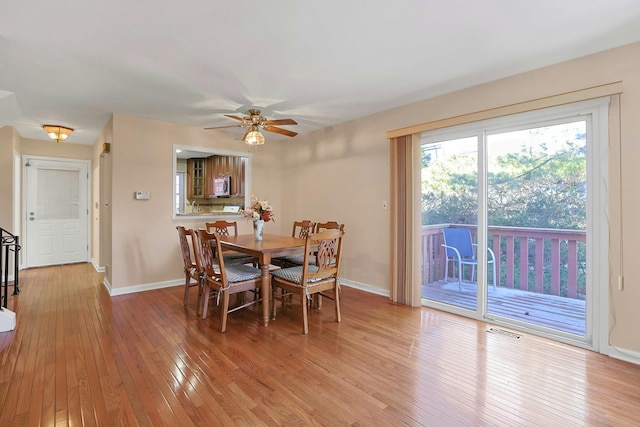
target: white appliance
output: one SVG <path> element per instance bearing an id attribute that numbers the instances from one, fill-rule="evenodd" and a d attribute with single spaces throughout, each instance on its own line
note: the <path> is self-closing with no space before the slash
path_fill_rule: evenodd
<path id="1" fill-rule="evenodd" d="M 224 176 L 223 177 L 215 178 L 214 183 L 214 195 L 217 197 L 229 197 L 231 193 L 231 176 Z"/>

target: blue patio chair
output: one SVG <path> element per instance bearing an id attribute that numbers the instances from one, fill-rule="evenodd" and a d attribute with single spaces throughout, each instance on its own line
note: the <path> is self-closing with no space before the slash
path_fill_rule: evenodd
<path id="1" fill-rule="evenodd" d="M 458 277 L 459 289 L 461 292 L 461 285 L 463 269 L 463 265 L 472 265 L 471 278 L 472 282 L 474 279 L 476 266 L 478 262 L 476 254 L 477 244 L 472 243 L 471 233 L 468 228 L 442 228 L 444 243 L 442 245 L 446 250 L 445 279 L 448 282 L 448 270 L 449 262 L 457 263 L 458 267 Z M 496 285 L 495 256 L 492 250 L 488 248 L 490 259 L 487 264 L 494 264 L 493 273 L 493 286 L 495 291 Z"/>

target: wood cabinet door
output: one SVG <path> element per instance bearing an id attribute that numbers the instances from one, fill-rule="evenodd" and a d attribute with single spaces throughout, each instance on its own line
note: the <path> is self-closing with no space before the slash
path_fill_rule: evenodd
<path id="1" fill-rule="evenodd" d="M 191 200 L 194 199 L 201 199 L 206 197 L 207 170 L 206 159 L 202 158 L 193 158 L 187 160 L 187 199 Z"/>

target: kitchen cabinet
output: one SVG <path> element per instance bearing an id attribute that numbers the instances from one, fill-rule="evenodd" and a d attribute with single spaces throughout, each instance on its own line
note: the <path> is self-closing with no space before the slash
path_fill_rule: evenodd
<path id="1" fill-rule="evenodd" d="M 246 159 L 238 156 L 213 155 L 205 158 L 195 158 L 187 159 L 187 168 L 186 193 L 188 200 L 194 200 L 215 198 L 214 191 L 215 178 L 229 176 L 231 188 L 229 197 L 244 197 L 245 187 Z"/>
<path id="2" fill-rule="evenodd" d="M 206 158 L 192 158 L 187 160 L 187 199 L 191 200 L 196 199 L 201 199 L 205 198 L 210 190 L 207 183 L 207 164 L 208 162 Z"/>

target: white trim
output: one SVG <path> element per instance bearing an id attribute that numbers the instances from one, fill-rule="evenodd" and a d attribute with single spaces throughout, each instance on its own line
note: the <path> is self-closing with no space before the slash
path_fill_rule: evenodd
<path id="1" fill-rule="evenodd" d="M 106 276 L 104 278 L 103 276 L 103 281 L 102 283 L 105 288 L 109 294 L 110 296 L 111 294 L 111 289 L 112 289 L 111 285 Z"/>
<path id="2" fill-rule="evenodd" d="M 151 290 L 160 289 L 176 286 L 184 286 L 184 279 L 177 279 L 168 281 L 145 284 L 119 288 L 112 289 L 109 285 L 110 295 L 115 296 L 128 294 L 147 291 Z M 106 284 L 106 278 L 105 280 L 105 286 Z"/>
<path id="3" fill-rule="evenodd" d="M 97 272 L 101 273 L 105 272 L 105 267 L 100 267 L 95 259 L 92 257 L 90 260 L 90 262 L 93 266 L 96 271 Z"/>
<path id="4" fill-rule="evenodd" d="M 610 225 L 608 212 L 609 188 L 610 183 L 609 172 L 609 108 L 610 98 L 606 98 L 606 103 L 602 102 L 594 107 L 591 117 L 592 134 L 593 138 L 587 140 L 587 152 L 596 153 L 587 157 L 587 186 L 589 193 L 587 209 L 587 218 L 589 222 L 587 228 L 587 319 L 591 319 L 591 324 L 587 323 L 587 335 L 592 335 L 592 349 L 608 355 L 609 347 L 609 301 L 609 239 Z"/>
<path id="5" fill-rule="evenodd" d="M 13 194 L 13 227 L 12 234 L 19 237 L 21 234 L 21 230 L 20 226 L 22 217 L 21 202 L 22 174 L 22 163 L 21 154 L 13 149 L 13 186 L 12 190 Z M 22 263 L 24 251 L 20 250 L 18 253 L 18 264 L 20 270 L 23 266 Z M 18 239 L 21 241 L 21 246 L 26 242 L 22 239 Z"/>
<path id="6" fill-rule="evenodd" d="M 104 278 L 103 283 L 111 296 L 115 296 L 141 292 L 152 290 L 184 285 L 184 278 L 171 280 L 167 281 L 144 284 L 112 289 L 106 278 Z M 341 286 L 345 286 L 361 290 L 367 292 L 383 296 L 389 297 L 389 290 L 384 290 L 371 285 L 358 282 L 346 279 L 339 278 L 339 282 Z"/>
<path id="7" fill-rule="evenodd" d="M 640 365 L 640 352 L 633 351 L 631 350 L 610 345 L 608 351 L 608 355 L 613 358 L 621 360 L 638 365 Z"/>
<path id="8" fill-rule="evenodd" d="M 341 278 L 339 278 L 339 282 L 341 286 L 345 286 L 361 290 L 367 292 L 383 296 L 390 297 L 390 291 L 387 289 L 381 289 L 377 287 L 370 285 L 350 280 Z"/>

